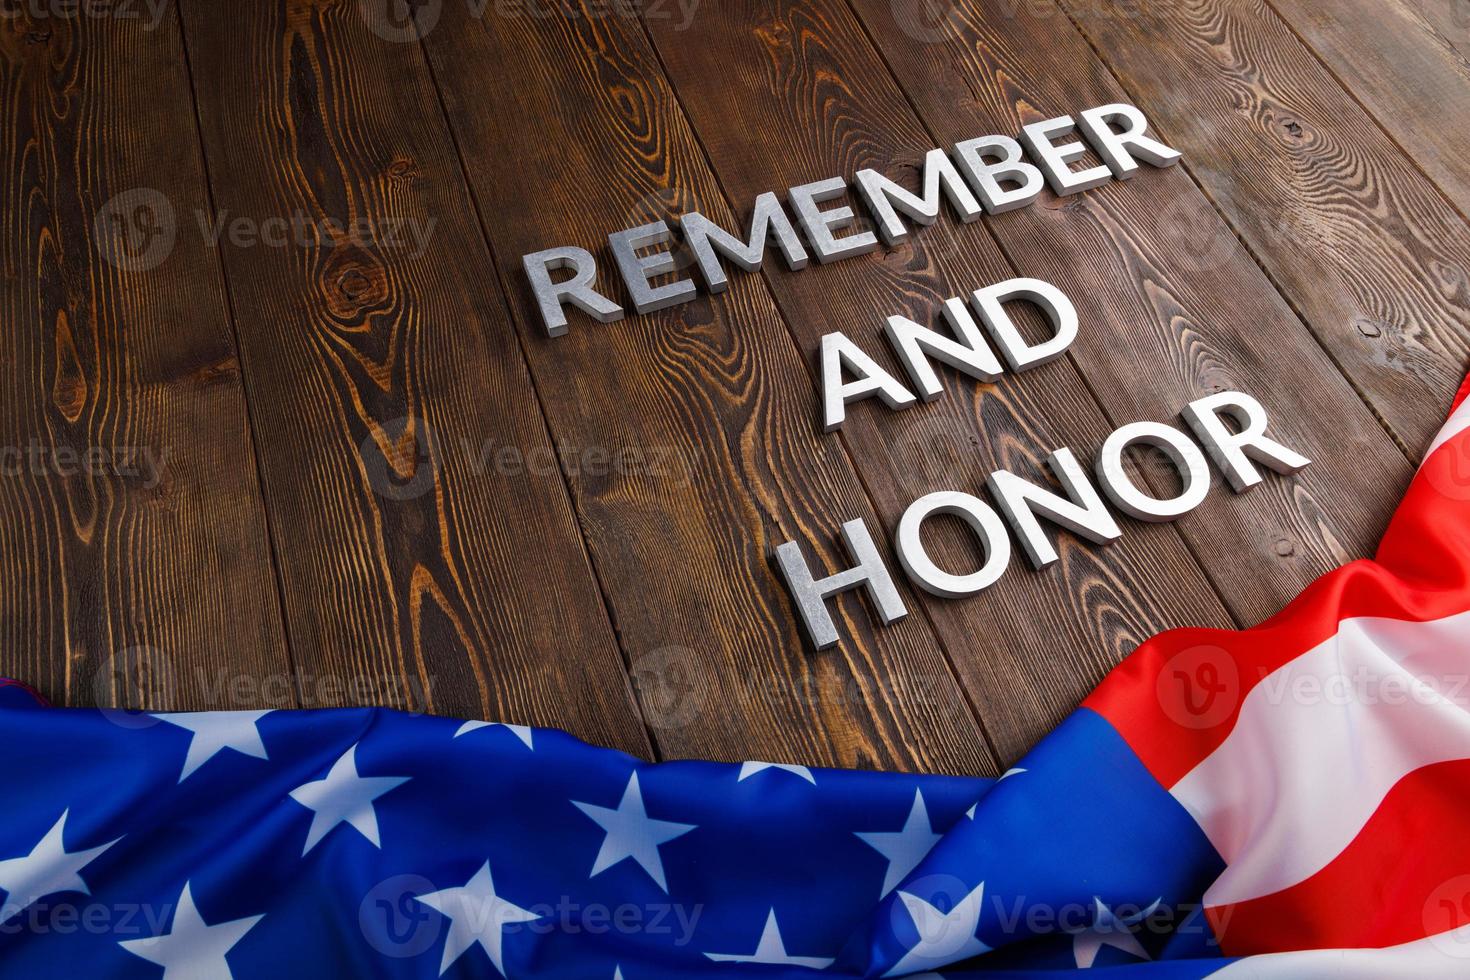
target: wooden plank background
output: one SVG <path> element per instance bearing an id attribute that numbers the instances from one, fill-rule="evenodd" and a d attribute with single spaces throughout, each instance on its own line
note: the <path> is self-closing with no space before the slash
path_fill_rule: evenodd
<path id="1" fill-rule="evenodd" d="M 1441 0 L 1177 0 L 714 0 L 658 3 L 324 0 L 179 1 L 162 8 L 24 5 L 0 24 L 0 216 L 5 273 L 0 292 L 0 672 L 29 681 L 58 703 L 186 710 L 372 704 L 559 727 L 638 754 L 994 774 L 1019 756 L 1141 640 L 1173 625 L 1244 626 L 1270 615 L 1325 569 L 1368 555 L 1466 369 L 1470 333 L 1470 10 Z M 560 243 L 602 248 L 607 233 L 694 209 L 733 226 L 757 194 L 867 167 L 910 179 L 927 149 L 1119 99 L 1138 103 L 1185 164 L 964 226 L 946 218 L 898 247 L 827 267 L 736 276 L 728 293 L 603 327 L 580 318 L 566 338 L 543 337 L 518 257 Z M 834 651 L 806 651 L 769 556 L 785 539 L 836 567 L 839 523 L 859 516 L 886 535 L 911 499 L 936 489 L 972 489 L 995 467 L 1035 475 L 1055 447 L 1090 455 L 1116 425 L 1172 417 L 1190 400 L 1228 387 L 1254 393 L 1272 408 L 1274 430 L 1316 464 L 1240 497 L 1218 488 L 1198 511 L 1170 526 L 1127 524 L 1124 540 L 1104 551 L 1061 535 L 1059 565 L 1039 574 L 1017 566 L 988 593 L 956 602 L 905 591 L 914 616 L 883 630 L 853 593 L 833 601 L 846 638 Z M 942 299 L 1018 274 L 1050 279 L 1077 301 L 1083 329 L 1067 359 L 987 386 L 948 376 L 944 399 L 900 414 L 858 405 L 839 436 L 817 431 L 814 350 L 828 329 L 871 341 L 889 313 L 927 320 Z M 971 556 L 963 538 L 941 533 L 935 549 L 958 566 Z M 350 237 L 317 231 L 325 221 L 366 230 Z"/>

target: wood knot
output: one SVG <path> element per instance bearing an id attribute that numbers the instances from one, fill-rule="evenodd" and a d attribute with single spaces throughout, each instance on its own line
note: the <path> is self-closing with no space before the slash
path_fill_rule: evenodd
<path id="1" fill-rule="evenodd" d="M 1085 196 L 1081 194 L 1075 194 L 1064 196 L 1059 196 L 1048 192 L 1042 199 L 1043 207 L 1047 210 L 1066 213 L 1078 213 L 1086 210 Z"/>
<path id="2" fill-rule="evenodd" d="M 422 175 L 420 168 L 414 160 L 404 157 L 396 157 L 387 169 L 387 175 L 392 183 L 410 184 L 419 179 Z"/>
<path id="3" fill-rule="evenodd" d="M 342 273 L 338 279 L 338 288 L 349 299 L 356 300 L 366 293 L 371 284 L 366 275 L 359 269 L 353 268 Z"/>
<path id="4" fill-rule="evenodd" d="M 55 407 L 68 422 L 75 423 L 81 416 L 89 395 L 89 387 L 76 345 L 72 334 L 70 320 L 65 311 L 58 311 L 54 333 L 55 355 L 55 372 L 52 387 L 52 402 Z"/>
<path id="5" fill-rule="evenodd" d="M 383 307 L 389 299 L 389 287 L 387 269 L 370 252 L 355 243 L 345 243 L 333 248 L 322 271 L 322 279 L 329 309 L 340 320 L 349 322 L 358 320 L 365 309 Z"/>
<path id="6" fill-rule="evenodd" d="M 198 386 L 203 387 L 230 381 L 239 377 L 239 366 L 238 359 L 233 355 L 211 364 L 205 365 L 193 374 L 192 379 Z"/>
<path id="7" fill-rule="evenodd" d="M 1384 331 L 1384 326 L 1381 321 L 1368 318 L 1358 318 L 1355 322 L 1355 326 L 1360 335 L 1369 339 L 1376 339 L 1382 336 Z"/>
<path id="8" fill-rule="evenodd" d="M 1286 142 L 1296 145 L 1304 144 L 1309 139 L 1309 134 L 1300 121 L 1294 118 L 1285 118 L 1280 123 L 1282 131 L 1286 134 Z"/>
<path id="9" fill-rule="evenodd" d="M 1287 538 L 1280 538 L 1274 542 L 1274 550 L 1277 557 L 1286 558 L 1293 556 L 1296 551 L 1296 543 Z"/>
<path id="10" fill-rule="evenodd" d="M 790 31 L 786 24 L 778 19 L 773 19 L 763 24 L 757 25 L 754 29 L 754 34 L 762 43 L 768 51 L 778 51 L 789 46 Z"/>

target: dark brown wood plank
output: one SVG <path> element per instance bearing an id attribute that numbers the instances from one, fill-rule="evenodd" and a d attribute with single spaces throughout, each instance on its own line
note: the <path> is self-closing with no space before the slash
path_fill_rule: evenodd
<path id="1" fill-rule="evenodd" d="M 634 664 L 678 658 L 703 709 L 655 733 L 666 753 L 727 759 L 745 756 L 936 771 L 991 771 L 995 765 L 931 629 L 920 613 L 876 630 L 866 600 L 849 593 L 835 602 L 847 637 L 836 650 L 810 654 L 797 634 L 788 600 L 768 560 L 776 545 L 789 539 L 812 542 L 830 568 L 848 563 L 835 537 L 841 522 L 862 517 L 877 537 L 883 530 L 838 439 L 815 432 L 811 378 L 761 278 L 743 275 L 721 296 L 603 326 L 581 318 L 566 337 L 545 338 L 520 271 L 520 255 L 562 243 L 598 249 L 608 233 L 644 223 L 677 195 L 705 203 L 713 220 L 730 220 L 718 189 L 637 20 L 579 9 L 568 16 L 474 18 L 461 4 L 445 4 L 441 22 L 425 39 L 554 432 L 567 444 L 656 451 L 685 465 L 681 478 L 570 476 L 573 494 L 624 643 Z"/>
<path id="2" fill-rule="evenodd" d="M 1131 92 L 1158 118 L 1162 132 L 1184 152 L 1187 165 L 1344 370 L 1413 456 L 1426 449 L 1464 375 L 1470 339 L 1470 244 L 1464 222 L 1272 11 L 1250 0 L 1203 0 L 1142 11 L 1131 17 L 1115 16 L 1122 6 L 1107 0 L 1079 21 Z"/>
<path id="3" fill-rule="evenodd" d="M 1327 66 L 1334 76 L 1388 133 L 1401 150 L 1438 185 L 1462 216 L 1470 211 L 1470 140 L 1465 131 L 1470 118 L 1470 62 L 1432 27 L 1412 0 L 1338 0 L 1328 4 L 1288 0 L 1272 0 L 1271 6 Z M 1437 6 L 1452 8 L 1459 0 L 1438 0 Z M 1461 4 L 1464 16 L 1470 21 L 1470 5 Z"/>
<path id="4" fill-rule="evenodd" d="M 1239 497 L 1219 487 L 1199 509 L 1177 524 L 1239 620 L 1253 622 L 1271 615 L 1323 572 L 1372 551 L 1411 473 L 1406 459 L 1182 169 L 1175 167 L 1058 200 L 1048 194 L 1037 205 L 984 220 L 1019 270 L 1055 283 L 1075 298 L 1084 324 L 1071 354 L 1116 425 L 1140 419 L 1169 420 L 1193 399 L 1228 388 L 1253 394 L 1268 407 L 1276 437 L 1311 456 L 1316 463 L 1291 479 L 1275 478 Z M 895 21 L 895 8 L 879 0 L 855 0 L 866 26 L 932 133 L 945 144 L 991 132 L 1018 133 L 1024 124 L 1125 99 L 1125 94 L 1060 9 L 1033 3 L 1000 17 L 959 5 L 933 24 Z M 1168 137 L 1174 102 L 1142 98 L 1142 107 Z"/>
<path id="5" fill-rule="evenodd" d="M 869 167 L 910 182 L 931 140 L 869 43 L 840 5 L 734 2 L 705 7 L 686 25 L 650 17 L 645 22 L 730 200 L 739 208 L 770 189 Z M 1121 542 L 1103 551 L 1063 534 L 1059 567 L 1032 574 L 1018 554 L 1011 572 L 981 597 L 958 601 L 923 598 L 1003 758 L 1015 759 L 1078 703 L 1108 669 L 1154 632 L 1187 624 L 1231 626 L 1229 615 L 1173 527 L 1132 522 Z M 843 431 L 887 526 L 894 527 L 911 501 L 941 488 L 976 492 L 986 474 L 999 467 L 1038 476 L 1047 453 L 1066 445 L 1088 460 L 1112 430 L 1072 362 L 1065 360 L 984 386 L 950 372 L 940 400 L 896 414 L 873 402 L 853 407 Z M 880 336 L 882 322 L 893 313 L 932 323 L 944 299 L 1017 275 L 982 225 L 957 226 L 950 214 L 892 250 L 792 274 L 774 260 L 767 270 L 770 286 L 808 359 L 815 362 L 822 334 L 839 327 L 902 377 Z M 945 568 L 973 567 L 975 558 L 947 539 L 934 549 Z M 704 201 L 679 201 L 681 205 L 707 210 Z M 710 74 L 711 59 L 723 69 Z"/>
<path id="6" fill-rule="evenodd" d="M 0 281 L 0 446 L 0 673 L 28 681 L 58 703 L 184 709 L 293 706 L 294 696 L 237 361 L 217 262 L 179 223 L 206 197 L 176 21 L 170 14 L 150 32 L 142 19 L 42 16 L 22 5 L 0 20 L 0 213 L 4 274 Z"/>
<path id="7" fill-rule="evenodd" d="M 330 219 L 353 231 L 312 236 L 288 230 L 275 244 L 227 229 L 221 246 L 236 312 L 248 387 L 257 410 L 267 505 L 277 530 L 289 629 L 306 684 L 332 676 L 367 685 L 324 687 L 314 693 L 321 703 L 412 703 L 438 713 L 561 727 L 599 743 L 648 752 L 617 647 L 557 469 L 531 382 L 490 273 L 455 155 L 417 46 L 392 43 L 374 33 L 352 3 L 219 4 L 186 3 L 184 16 L 210 176 L 220 213 L 256 224 L 299 216 L 314 226 Z"/>

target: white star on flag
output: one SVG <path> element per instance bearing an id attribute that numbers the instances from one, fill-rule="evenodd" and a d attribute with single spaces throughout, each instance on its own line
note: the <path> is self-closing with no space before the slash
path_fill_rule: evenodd
<path id="1" fill-rule="evenodd" d="M 923 969 L 949 965 L 989 951 L 990 947 L 975 937 L 983 904 L 984 882 L 982 882 L 947 914 L 942 912 L 929 902 L 908 892 L 898 892 L 899 897 L 911 918 L 920 939 L 885 976 L 897 976 Z"/>
<path id="2" fill-rule="evenodd" d="M 492 722 L 476 720 L 470 720 L 463 723 L 455 732 L 453 738 L 457 738 L 470 732 L 487 727 L 502 727 L 510 731 L 525 744 L 528 749 L 534 750 L 533 739 L 533 732 L 531 727 L 500 722 Z"/>
<path id="3" fill-rule="evenodd" d="M 668 889 L 659 846 L 696 829 L 696 825 L 650 819 L 647 814 L 637 775 L 635 771 L 630 777 L 617 808 L 613 809 L 575 801 L 571 802 L 605 830 L 606 834 L 589 877 L 593 877 L 627 858 L 632 858 L 647 872 L 666 894 Z"/>
<path id="4" fill-rule="evenodd" d="M 933 832 L 922 793 L 916 789 L 911 810 L 903 828 L 896 832 L 854 832 L 857 836 L 887 858 L 889 863 L 879 898 L 885 896 L 903 880 L 922 860 L 943 836 Z"/>
<path id="5" fill-rule="evenodd" d="M 798 776 L 815 786 L 816 781 L 810 769 L 806 766 L 755 761 L 746 761 L 742 765 L 736 782 L 743 781 L 750 777 L 766 770 L 773 769 L 781 770 Z"/>
<path id="6" fill-rule="evenodd" d="M 68 808 L 27 855 L 0 861 L 0 886 L 7 894 L 6 901 L 0 908 L 0 923 L 7 921 L 41 898 L 51 894 L 66 892 L 90 893 L 89 887 L 79 874 L 81 869 L 118 842 L 119 838 L 92 848 L 69 852 L 64 847 L 65 824 L 69 813 Z"/>
<path id="7" fill-rule="evenodd" d="M 1117 917 L 1112 909 L 1095 897 L 1095 914 L 1093 923 L 1088 927 L 1074 933 L 1074 957 L 1078 968 L 1091 968 L 1103 945 L 1112 947 L 1144 960 L 1151 959 L 1130 928 L 1152 915 L 1162 900 L 1157 900 L 1138 914 L 1124 918 Z"/>
<path id="8" fill-rule="evenodd" d="M 265 915 L 257 915 L 208 926 L 199 913 L 192 895 L 190 884 L 186 881 L 177 903 L 169 931 L 154 937 L 120 941 L 119 945 L 129 952 L 164 968 L 163 980 L 226 980 L 233 977 L 225 956 Z"/>
<path id="9" fill-rule="evenodd" d="M 434 909 L 451 921 L 439 970 L 441 976 L 462 955 L 477 943 L 482 947 L 499 974 L 506 976 L 503 960 L 503 929 L 510 924 L 535 921 L 543 917 L 502 898 L 496 892 L 488 860 L 464 886 L 445 889 L 416 897 L 417 901 Z"/>
<path id="10" fill-rule="evenodd" d="M 358 774 L 355 759 L 356 743 L 337 760 L 324 778 L 304 784 L 289 793 L 291 798 L 314 812 L 302 854 L 306 854 L 329 832 L 339 824 L 348 823 L 376 847 L 381 848 L 376 812 L 373 803 L 377 798 L 408 781 L 409 777 L 363 777 Z"/>
<path id="11" fill-rule="evenodd" d="M 797 966 L 817 970 L 824 969 L 836 960 L 831 958 L 789 955 L 786 951 L 773 907 L 769 913 L 755 952 L 748 955 L 742 954 L 704 953 L 712 961 Z"/>
<path id="12" fill-rule="evenodd" d="M 179 779 L 181 783 L 207 761 L 224 749 L 232 749 L 245 755 L 260 759 L 268 759 L 256 722 L 270 711 L 220 711 L 212 712 L 155 713 L 151 716 L 193 733 Z"/>

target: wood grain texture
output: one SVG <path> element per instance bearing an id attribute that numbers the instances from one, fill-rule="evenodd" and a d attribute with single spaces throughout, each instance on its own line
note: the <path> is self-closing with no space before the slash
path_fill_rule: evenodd
<path id="1" fill-rule="evenodd" d="M 1123 18 L 1110 0 L 1080 22 L 1134 96 L 1158 118 L 1161 130 L 1186 154 L 1186 164 L 1292 301 L 1325 347 L 1415 458 L 1427 447 L 1465 373 L 1470 335 L 1470 246 L 1463 221 L 1277 16 L 1253 0 L 1198 0 L 1170 5 L 1166 21 L 1154 13 Z M 1376 18 L 1360 28 L 1381 43 Z"/>
<path id="2" fill-rule="evenodd" d="M 1464 57 L 1470 58 L 1470 5 L 1463 0 L 1402 0 L 1405 4 L 1417 12 L 1435 31 L 1443 41 L 1447 43 Z"/>
<path id="3" fill-rule="evenodd" d="M 1352 98 L 1360 102 L 1415 166 L 1425 171 L 1462 215 L 1470 212 L 1470 138 L 1453 109 L 1470 101 L 1470 61 L 1433 27 L 1412 0 L 1387 0 L 1369 3 L 1364 0 L 1337 0 L 1329 4 L 1306 3 L 1301 0 L 1272 0 L 1271 6 L 1299 38 L 1319 57 Z M 1465 5 L 1466 25 L 1459 30 L 1470 31 L 1470 5 Z M 1381 140 L 1373 139 L 1370 144 L 1386 153 Z M 1439 7 L 1455 6 L 1441 0 Z"/>
<path id="4" fill-rule="evenodd" d="M 4 274 L 0 281 L 0 584 L 0 674 L 25 679 L 58 703 L 158 708 L 230 708 L 235 677 L 274 677 L 282 681 L 278 708 L 294 703 L 240 379 L 217 263 L 197 242 L 172 241 L 173 217 L 205 199 L 175 19 L 167 17 L 151 32 L 142 21 L 36 15 L 26 7 L 9 10 L 0 26 L 0 236 Z"/>
<path id="5" fill-rule="evenodd" d="M 917 612 L 890 628 L 876 628 L 865 599 L 851 593 L 832 601 L 846 638 L 836 650 L 812 655 L 797 635 L 793 611 L 769 561 L 776 545 L 789 539 L 807 542 L 829 568 L 849 563 L 834 537 L 841 521 L 862 517 L 878 537 L 886 536 L 839 440 L 815 432 L 813 387 L 801 357 L 760 277 L 740 276 L 727 294 L 604 326 L 580 317 L 566 337 L 546 339 L 519 268 L 520 255 L 557 244 L 579 244 L 606 256 L 604 235 L 676 212 L 670 195 L 700 202 L 715 221 L 729 221 L 728 210 L 636 20 L 580 8 L 570 17 L 500 16 L 492 4 L 478 21 L 459 5 L 447 4 L 440 25 L 425 39 L 554 432 L 566 443 L 655 452 L 684 464 L 680 475 L 629 473 L 610 479 L 570 473 L 574 499 L 660 745 L 668 755 L 737 759 L 752 755 L 827 764 L 969 772 L 991 771 L 996 766 L 928 622 Z M 662 704 L 668 663 L 687 673 L 690 700 L 672 715 Z M 494 65 L 514 86 L 485 86 L 483 65 Z"/>
<path id="6" fill-rule="evenodd" d="M 1271 413 L 1275 437 L 1315 458 L 1315 464 L 1291 479 L 1271 478 L 1245 496 L 1217 488 L 1200 508 L 1177 524 L 1239 621 L 1250 623 L 1272 615 L 1312 580 L 1349 559 L 1370 555 L 1412 471 L 1405 458 L 1182 169 L 1172 168 L 1062 199 L 1047 195 L 1035 206 L 987 219 L 999 243 L 1020 270 L 1058 284 L 1077 302 L 1083 325 L 1071 354 L 1116 426 L 1140 419 L 1171 420 L 1189 401 L 1220 390 L 1241 390 L 1260 398 Z M 1025 124 L 1124 99 L 1125 95 L 1064 14 L 1055 7 L 1027 3 L 992 17 L 959 6 L 937 21 L 895 23 L 895 8 L 878 0 L 855 0 L 867 28 L 931 131 L 947 143 L 991 132 L 1016 133 Z M 1168 136 L 1173 102 L 1141 98 L 1143 108 Z"/>
<path id="7" fill-rule="evenodd" d="M 266 495 L 277 537 L 290 633 L 307 693 L 315 704 L 367 702 L 561 728 L 600 744 L 648 752 L 620 655 L 568 503 L 532 385 L 504 311 L 436 97 L 416 44 L 392 43 L 372 31 L 354 3 L 293 2 L 281 4 L 186 4 L 184 12 L 206 155 L 219 212 L 275 234 L 265 222 L 302 216 L 306 224 L 336 221 L 343 230 L 256 241 L 227 229 L 222 247 L 259 426 Z"/>
<path id="8" fill-rule="evenodd" d="M 731 200 L 746 206 L 765 190 L 871 167 L 914 186 L 929 137 L 869 43 L 841 6 L 789 1 L 776 3 L 732 2 L 704 8 L 685 28 L 673 20 L 646 19 L 664 64 Z M 1018 554 L 1008 575 L 981 596 L 959 602 L 922 597 L 1004 759 L 1015 760 L 1080 701 L 1106 671 L 1153 633 L 1180 625 L 1232 626 L 1224 607 L 1173 527 L 1131 523 L 1120 543 L 1102 550 L 1063 533 L 1058 567 L 1034 574 Z M 1039 477 L 1046 454 L 1065 445 L 1085 460 L 1093 456 L 1111 428 L 1073 364 L 1065 360 L 985 386 L 948 371 L 941 399 L 895 414 L 874 401 L 853 406 L 842 431 L 887 526 L 894 527 L 911 501 L 941 488 L 979 493 L 985 475 L 999 467 Z M 809 362 L 815 363 L 822 334 L 838 328 L 872 352 L 895 376 L 903 376 L 880 334 L 886 316 L 899 313 L 922 323 L 937 322 L 943 300 L 1017 275 L 981 223 L 961 226 L 950 213 L 892 250 L 792 273 L 772 257 L 766 277 Z M 944 568 L 975 568 L 976 555 L 948 536 L 936 540 L 933 552 Z M 711 58 L 723 67 L 718 75 L 706 70 Z"/>

